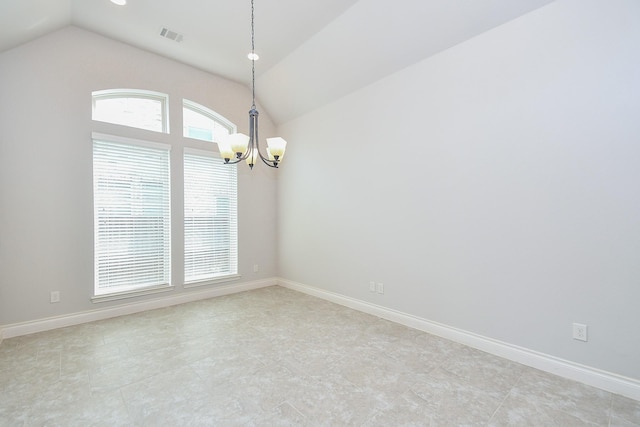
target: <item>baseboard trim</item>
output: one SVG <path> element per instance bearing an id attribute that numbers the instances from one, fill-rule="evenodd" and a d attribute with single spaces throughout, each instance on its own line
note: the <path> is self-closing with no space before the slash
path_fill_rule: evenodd
<path id="1" fill-rule="evenodd" d="M 448 339 L 522 364 L 633 399 L 640 400 L 640 381 L 566 360 L 459 329 L 405 313 L 307 285 L 284 279 L 278 277 L 277 282 L 281 286 L 329 301 L 388 320 Z"/>
<path id="2" fill-rule="evenodd" d="M 107 308 L 92 310 L 31 321 L 0 326 L 0 343 L 5 339 L 70 326 L 141 312 L 195 301 L 220 296 L 242 292 L 275 285 L 278 283 L 275 277 L 261 280 L 213 287 L 206 290 L 187 292 L 175 295 L 138 302 L 119 305 Z"/>

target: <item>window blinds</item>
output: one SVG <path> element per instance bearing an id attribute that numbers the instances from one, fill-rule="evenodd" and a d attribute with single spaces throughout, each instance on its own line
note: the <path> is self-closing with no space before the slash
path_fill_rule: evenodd
<path id="1" fill-rule="evenodd" d="M 190 283 L 209 280 L 237 273 L 237 170 L 235 166 L 226 165 L 219 159 L 207 153 L 189 149 L 184 156 L 184 268 L 185 282 Z"/>
<path id="2" fill-rule="evenodd" d="M 169 149 L 159 144 L 137 144 L 98 140 L 94 138 L 93 149 L 94 174 L 95 294 L 98 295 L 170 284 L 170 194 Z"/>

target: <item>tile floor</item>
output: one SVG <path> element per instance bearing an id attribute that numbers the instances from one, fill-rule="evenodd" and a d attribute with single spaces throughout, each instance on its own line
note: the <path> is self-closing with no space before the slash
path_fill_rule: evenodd
<path id="1" fill-rule="evenodd" d="M 278 286 L 5 340 L 0 346 L 0 426 L 364 426 L 640 426 L 640 402 L 541 372 L 437 337 L 293 291 Z"/>

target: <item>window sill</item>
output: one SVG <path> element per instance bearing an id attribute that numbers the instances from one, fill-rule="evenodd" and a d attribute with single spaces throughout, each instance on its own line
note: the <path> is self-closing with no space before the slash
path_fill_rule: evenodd
<path id="1" fill-rule="evenodd" d="M 172 291 L 173 291 L 175 286 L 167 284 L 168 285 L 162 285 L 135 290 L 126 291 L 93 296 L 90 300 L 94 303 L 98 303 L 117 300 L 124 299 L 153 294 Z"/>
<path id="2" fill-rule="evenodd" d="M 243 276 L 236 274 L 235 275 L 223 276 L 218 278 L 212 279 L 208 279 L 200 281 L 186 282 L 183 287 L 186 289 L 199 287 L 213 285 L 226 282 L 235 281 Z"/>

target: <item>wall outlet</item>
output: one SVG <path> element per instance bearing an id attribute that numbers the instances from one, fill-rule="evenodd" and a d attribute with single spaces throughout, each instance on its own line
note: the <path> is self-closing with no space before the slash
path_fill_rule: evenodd
<path id="1" fill-rule="evenodd" d="M 374 281 L 370 281 L 369 284 L 369 291 L 372 292 L 376 292 L 376 285 Z"/>
<path id="2" fill-rule="evenodd" d="M 60 302 L 60 292 L 58 291 L 52 291 L 50 294 L 50 303 L 56 303 Z"/>
<path id="3" fill-rule="evenodd" d="M 259 272 L 259 266 L 258 264 L 254 264 L 253 267 L 253 272 L 255 273 Z"/>
<path id="4" fill-rule="evenodd" d="M 384 294 L 384 287 L 383 283 L 377 283 L 376 288 L 377 293 L 380 294 Z"/>
<path id="5" fill-rule="evenodd" d="M 587 325 L 577 323 L 573 323 L 573 339 L 579 340 L 582 341 L 587 341 Z"/>

